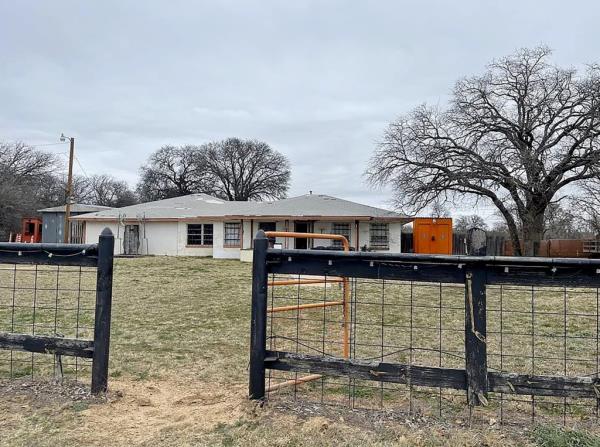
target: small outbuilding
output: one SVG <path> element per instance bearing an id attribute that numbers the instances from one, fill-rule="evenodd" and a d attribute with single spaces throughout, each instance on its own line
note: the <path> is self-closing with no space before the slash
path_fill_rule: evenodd
<path id="1" fill-rule="evenodd" d="M 64 239 L 65 205 L 38 210 L 42 217 L 42 228 L 41 241 L 44 243 L 63 243 Z M 84 243 L 85 239 L 85 222 L 71 219 L 70 243 Z M 95 212 L 110 210 L 110 207 L 94 205 L 78 204 L 72 204 L 70 210 L 71 218 L 80 215 Z"/>

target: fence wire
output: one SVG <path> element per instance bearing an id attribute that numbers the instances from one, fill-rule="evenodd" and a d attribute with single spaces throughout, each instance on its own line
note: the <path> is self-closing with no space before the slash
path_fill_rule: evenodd
<path id="1" fill-rule="evenodd" d="M 96 295 L 96 268 L 76 266 L 0 264 L 0 332 L 90 340 L 94 339 L 94 318 Z M 91 372 L 91 359 L 84 358 L 0 349 L 0 379 L 16 378 L 20 377 L 70 379 L 89 383 Z"/>
<path id="2" fill-rule="evenodd" d="M 487 285 L 487 357 L 489 371 L 540 375 L 591 377 L 598 378 L 600 369 L 599 318 L 600 289 Z M 420 366 L 465 369 L 465 285 L 352 278 L 350 282 L 350 300 L 348 305 L 350 332 L 350 358 Z M 599 420 L 600 399 L 534 396 L 489 392 L 489 406 L 468 407 L 465 391 L 400 384 L 339 377 L 313 377 L 310 381 L 284 386 L 292 381 L 302 381 L 308 374 L 269 370 L 267 379 L 268 398 L 273 399 L 290 399 L 349 407 L 354 409 L 391 410 L 415 416 L 436 417 L 456 421 L 479 420 L 487 424 L 527 423 L 545 421 L 561 422 L 566 425 Z M 268 313 L 267 346 L 269 350 L 332 357 L 343 357 L 343 337 L 344 313 L 341 305 Z M 342 284 L 333 277 L 322 276 L 322 283 L 270 287 L 268 300 L 271 308 L 343 301 Z M 271 274 L 269 281 L 304 280 L 309 277 Z"/>

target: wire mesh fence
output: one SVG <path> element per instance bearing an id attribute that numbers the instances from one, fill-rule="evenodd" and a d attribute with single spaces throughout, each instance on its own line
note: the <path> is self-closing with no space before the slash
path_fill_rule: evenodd
<path id="1" fill-rule="evenodd" d="M 111 310 L 114 238 L 110 230 L 105 230 L 100 237 L 99 243 L 90 245 L 72 244 L 32 244 L 0 243 L 0 379 L 31 378 L 69 380 L 91 383 L 91 391 L 96 394 L 107 390 Z"/>
<path id="2" fill-rule="evenodd" d="M 378 260 L 391 267 L 387 272 L 378 266 L 377 255 L 314 253 L 307 255 L 289 250 L 270 250 L 264 265 L 269 283 L 297 283 L 266 288 L 265 331 L 265 398 L 281 402 L 289 399 L 361 409 L 391 411 L 409 415 L 504 424 L 550 421 L 571 425 L 598 421 L 600 405 L 600 357 L 599 352 L 600 264 L 565 264 L 557 269 L 552 260 L 535 260 L 539 265 L 517 267 L 516 260 L 486 267 L 487 283 L 484 294 L 483 321 L 470 309 L 465 278 L 465 258 L 449 257 L 437 266 L 434 257 L 423 263 L 408 255 Z M 479 341 L 484 347 L 483 367 L 487 382 L 476 404 L 468 398 L 470 367 L 473 354 L 469 347 L 476 329 L 473 321 L 478 321 Z M 450 265 L 458 281 L 426 281 L 427 277 L 448 277 Z M 338 280 L 345 272 L 348 276 L 348 301 L 344 303 L 344 284 Z M 344 328 L 349 328 L 348 355 L 344 355 Z M 253 391 L 251 361 L 251 396 Z M 404 279 L 414 274 L 415 280 Z M 253 331 L 257 326 L 253 315 Z"/>
<path id="3" fill-rule="evenodd" d="M 599 377 L 598 289 L 498 285 L 487 287 L 487 356 L 488 370 L 533 375 L 552 375 Z M 350 321 L 350 359 L 458 369 L 465 366 L 465 289 L 463 285 L 354 278 L 351 282 Z M 364 409 L 392 409 L 420 415 L 456 418 L 473 418 L 472 408 L 468 406 L 465 391 L 391 383 L 323 376 L 307 382 L 280 386 L 310 375 L 305 373 L 268 370 L 267 384 L 268 398 L 292 398 Z M 342 357 L 344 320 L 341 305 L 292 311 L 268 313 L 267 346 L 269 351 L 283 351 L 327 357 Z M 494 419 L 500 423 L 551 420 L 566 423 L 598 419 L 598 398 L 561 397 L 489 393 L 489 406 L 477 408 L 475 415 L 487 421 Z M 321 284 L 274 287 L 269 288 L 269 304 L 270 308 L 342 301 L 343 287 L 323 276 Z M 271 281 L 289 280 L 291 276 L 271 274 Z M 295 275 L 295 280 L 308 279 L 302 275 Z"/>
<path id="4" fill-rule="evenodd" d="M 73 339 L 93 339 L 96 292 L 96 268 L 77 266 L 0 264 L 0 332 Z M 0 350 L 0 378 L 34 377 L 54 377 L 89 381 L 91 376 L 91 359 L 12 350 Z"/>

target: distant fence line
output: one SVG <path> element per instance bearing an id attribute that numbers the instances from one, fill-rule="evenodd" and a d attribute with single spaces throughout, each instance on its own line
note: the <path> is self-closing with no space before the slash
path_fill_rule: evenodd
<path id="1" fill-rule="evenodd" d="M 501 256 L 505 255 L 505 246 L 507 239 L 502 233 L 491 232 L 487 232 L 486 237 L 486 256 Z M 468 248 L 468 232 L 460 233 L 453 233 L 453 245 L 452 255 L 470 255 Z M 401 238 L 401 249 L 403 253 L 413 253 L 413 233 L 402 233 Z"/>

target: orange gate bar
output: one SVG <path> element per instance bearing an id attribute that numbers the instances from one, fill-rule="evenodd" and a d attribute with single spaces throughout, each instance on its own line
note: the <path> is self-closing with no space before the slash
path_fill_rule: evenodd
<path id="1" fill-rule="evenodd" d="M 329 279 L 309 279 L 285 280 L 269 281 L 268 286 L 283 286 L 309 284 L 332 283 L 342 283 L 343 293 L 343 301 L 337 301 L 275 307 L 266 310 L 268 313 L 272 313 L 297 310 L 319 308 L 342 305 L 343 309 L 343 357 L 349 358 L 350 335 L 349 332 L 349 313 L 348 304 L 350 291 L 348 278 L 342 277 L 336 277 Z M 344 251 L 349 252 L 349 243 L 346 237 L 342 235 L 332 234 L 308 233 L 273 231 L 268 231 L 264 234 L 269 238 L 274 238 L 278 237 L 289 238 L 324 239 L 341 241 Z M 266 391 L 272 391 L 281 388 L 320 379 L 323 375 L 314 374 L 272 385 Z"/>

